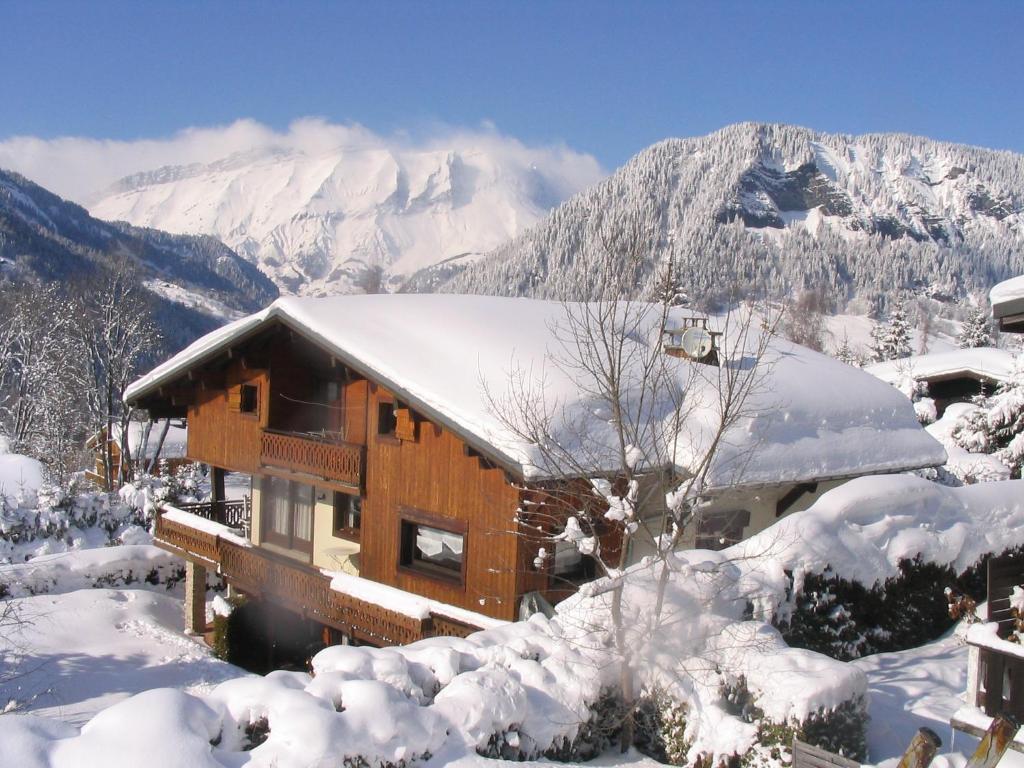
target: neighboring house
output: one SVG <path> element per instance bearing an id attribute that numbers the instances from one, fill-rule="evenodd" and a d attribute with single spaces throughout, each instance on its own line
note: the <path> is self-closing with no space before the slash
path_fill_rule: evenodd
<path id="1" fill-rule="evenodd" d="M 953 403 L 967 402 L 979 395 L 991 395 L 999 385 L 1009 381 L 1013 376 L 1015 356 L 1007 351 L 992 347 L 978 347 L 938 353 L 932 353 L 867 365 L 864 370 L 876 377 L 894 386 L 903 389 L 908 381 L 922 382 L 927 385 L 927 396 L 935 400 L 936 416 L 941 417 L 947 406 Z"/>
<path id="2" fill-rule="evenodd" d="M 1019 276 L 997 284 L 991 290 L 989 296 L 992 307 L 993 317 L 997 322 L 999 330 L 1003 332 L 1024 333 L 1024 276 Z"/>
<path id="3" fill-rule="evenodd" d="M 515 372 L 543 382 L 560 442 L 571 446 L 584 429 L 593 440 L 612 439 L 607 414 L 549 354 L 567 307 L 556 302 L 472 296 L 382 295 L 285 299 L 204 337 L 130 386 L 124 397 L 154 417 L 188 420 L 188 458 L 211 465 L 216 499 L 207 507 L 164 511 L 157 520 L 156 542 L 188 559 L 187 611 L 190 628 L 203 629 L 204 568 L 216 569 L 232 587 L 287 607 L 352 640 L 378 644 L 404 643 L 434 634 L 463 634 L 497 621 L 514 620 L 538 605 L 566 596 L 564 581 L 587 578 L 586 564 L 571 547 L 557 547 L 549 560 L 538 559 L 539 541 L 516 526 L 516 516 L 559 476 L 495 414 L 494 400 L 524 395 Z M 802 347 L 775 339 L 762 388 L 745 406 L 748 415 L 726 434 L 704 487 L 705 515 L 686 543 L 717 547 L 767 527 L 782 514 L 806 507 L 825 490 L 856 476 L 941 465 L 946 453 L 920 426 L 902 394 L 862 372 Z M 703 363 L 680 360 L 678 383 L 695 404 L 677 433 L 657 432 L 675 441 L 676 466 L 651 467 L 652 483 L 685 476 L 701 455 L 717 393 Z M 222 501 L 225 472 L 251 476 L 251 521 L 242 507 Z M 674 351 L 654 334 L 631 336 L 630 343 Z M 644 519 L 658 519 L 665 495 L 659 492 Z M 641 538 L 629 556 L 635 561 L 653 548 Z M 594 467 L 594 477 L 613 471 L 613 464 Z M 610 529 L 606 549 L 616 549 L 616 531 Z M 721 365 L 751 365 L 747 356 Z"/>
<path id="4" fill-rule="evenodd" d="M 182 420 L 164 420 L 151 424 L 133 421 L 128 424 L 129 450 L 131 459 L 138 467 L 143 444 L 145 441 L 145 456 L 142 462 L 143 469 L 152 463 L 152 472 L 158 472 L 162 461 L 171 472 L 190 460 L 186 458 L 187 444 L 187 430 Z M 84 473 L 88 479 L 104 488 L 106 481 L 105 469 L 107 457 L 105 446 L 106 440 L 106 427 L 102 427 L 86 441 L 86 448 L 92 452 L 94 457 L 94 468 Z M 123 443 L 120 424 L 115 424 L 111 450 L 112 467 L 110 475 L 116 483 L 120 470 Z M 161 445 L 160 438 L 166 423 L 167 430 Z"/>

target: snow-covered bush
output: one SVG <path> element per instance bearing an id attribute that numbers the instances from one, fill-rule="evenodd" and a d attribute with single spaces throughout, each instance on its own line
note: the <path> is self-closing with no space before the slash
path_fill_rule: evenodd
<path id="1" fill-rule="evenodd" d="M 1000 386 L 994 395 L 980 400 L 980 408 L 964 415 L 951 431 L 951 438 L 962 448 L 973 453 L 992 454 L 1010 470 L 1012 477 L 1020 478 L 1024 467 L 1024 363 L 1019 358 L 1010 381 Z"/>
<path id="2" fill-rule="evenodd" d="M 119 544 L 146 544 L 151 540 L 148 531 L 159 503 L 193 499 L 199 489 L 194 467 L 185 466 L 177 473 L 156 478 L 143 476 L 133 484 L 126 484 L 115 494 L 82 489 L 73 484 L 66 489 L 47 482 L 43 473 L 29 493 L 21 485 L 17 494 L 7 495 L 0 493 L 0 563 L 25 562 L 35 557 L 73 550 Z M 12 459 L 9 453 L 0 459 Z M 16 457 L 30 463 L 35 460 Z"/>

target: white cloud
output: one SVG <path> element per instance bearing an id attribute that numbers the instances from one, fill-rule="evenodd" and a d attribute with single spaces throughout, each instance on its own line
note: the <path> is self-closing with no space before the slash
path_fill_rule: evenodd
<path id="1" fill-rule="evenodd" d="M 124 141 L 78 137 L 47 139 L 29 136 L 13 137 L 0 142 L 0 168 L 13 170 L 60 195 L 84 204 L 117 180 L 131 174 L 167 166 L 212 162 L 239 152 L 275 148 L 315 154 L 338 148 L 385 149 L 401 152 L 420 149 L 482 150 L 521 165 L 534 165 L 543 170 L 546 177 L 558 181 L 562 198 L 601 178 L 605 173 L 593 156 L 575 151 L 564 145 L 529 146 L 485 123 L 478 128 L 438 127 L 427 137 L 413 139 L 403 133 L 385 137 L 357 124 L 336 124 L 317 118 L 304 118 L 294 121 L 283 133 L 253 120 L 241 119 L 224 126 L 187 128 L 167 138 Z"/>

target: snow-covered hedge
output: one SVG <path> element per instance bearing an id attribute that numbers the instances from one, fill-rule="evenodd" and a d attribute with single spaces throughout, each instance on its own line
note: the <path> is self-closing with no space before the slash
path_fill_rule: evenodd
<path id="1" fill-rule="evenodd" d="M 31 485 L 21 483 L 15 486 L 9 481 L 4 487 L 16 490 L 0 494 L 0 563 L 21 563 L 45 555 L 119 544 L 144 544 L 152 540 L 147 531 L 159 502 L 191 498 L 196 489 L 196 479 L 189 468 L 182 468 L 177 476 L 144 477 L 134 484 L 125 485 L 115 494 L 72 488 L 63 489 L 47 482 L 40 466 L 40 473 Z M 10 454 L 0 454 L 0 458 L 24 471 L 25 463 L 39 463 L 29 458 Z"/>
<path id="2" fill-rule="evenodd" d="M 871 653 L 913 647 L 938 636 L 953 624 L 947 613 L 946 587 L 981 598 L 985 592 L 983 565 L 987 558 L 1024 546 L 1024 481 L 1004 481 L 952 488 L 907 475 L 857 479 L 823 496 L 812 508 L 789 516 L 761 534 L 726 550 L 725 556 L 735 559 L 743 573 L 742 596 L 752 603 L 753 615 L 773 620 L 790 644 L 814 649 L 847 660 Z"/>

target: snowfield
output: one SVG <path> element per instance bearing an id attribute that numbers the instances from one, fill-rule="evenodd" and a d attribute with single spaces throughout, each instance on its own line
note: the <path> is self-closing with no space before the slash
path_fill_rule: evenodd
<path id="1" fill-rule="evenodd" d="M 616 684 L 621 664 L 607 641 L 610 583 L 599 581 L 559 606 L 555 615 L 481 631 L 466 639 L 434 638 L 391 650 L 332 646 L 313 658 L 313 674 L 277 672 L 264 677 L 244 676 L 212 660 L 190 639 L 173 635 L 172 600 L 124 590 L 83 590 L 41 597 L 32 608 L 69 614 L 49 628 L 37 621 L 26 638 L 52 657 L 52 669 L 76 673 L 57 701 L 38 700 L 33 714 L 0 717 L 0 753 L 16 757 L 18 766 L 151 766 L 336 765 L 345 757 L 371 763 L 477 764 L 477 751 L 530 758 L 556 746 L 585 750 L 593 735 L 584 724 L 598 718 L 603 694 Z M 867 584 L 895 573 L 900 559 L 915 556 L 965 569 L 984 554 L 1024 543 L 1024 480 L 949 489 L 909 475 L 858 479 L 824 495 L 811 509 L 791 515 L 757 537 L 720 552 L 692 551 L 636 566 L 624 575 L 626 626 L 636 661 L 633 668 L 641 690 L 661 689 L 685 705 L 688 757 L 741 755 L 756 742 L 760 720 L 745 721 L 724 701 L 723 691 L 741 682 L 764 722 L 791 723 L 867 700 L 878 709 L 868 734 L 872 761 L 891 761 L 917 725 L 940 726 L 956 706 L 966 667 L 955 635 L 917 650 L 843 663 L 806 650 L 788 648 L 767 619 L 786 609 L 789 578 L 826 569 Z M 661 620 L 653 621 L 658 583 L 667 565 L 668 580 Z M 47 676 L 45 664 L 33 690 L 59 689 L 61 674 Z M 95 707 L 116 701 L 84 723 Z M 172 682 L 169 687 L 128 694 Z M 959 756 L 944 761 L 958 767 Z"/>

